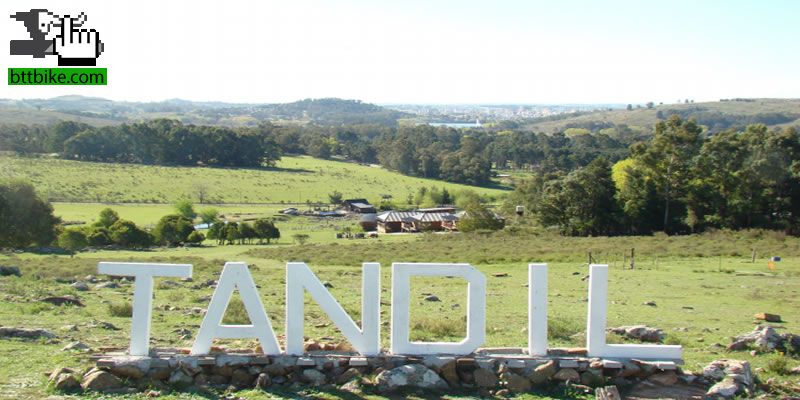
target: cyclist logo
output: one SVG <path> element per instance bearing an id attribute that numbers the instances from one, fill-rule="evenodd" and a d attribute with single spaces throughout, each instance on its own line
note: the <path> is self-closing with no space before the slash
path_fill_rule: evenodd
<path id="1" fill-rule="evenodd" d="M 30 40 L 10 40 L 10 55 L 27 55 L 36 58 L 44 58 L 48 55 L 58 55 L 58 66 L 96 66 L 96 60 L 103 53 L 104 43 L 100 41 L 99 34 L 95 29 L 88 29 L 84 28 L 88 16 L 82 12 L 76 17 L 68 15 L 60 16 L 45 9 L 31 9 L 30 11 L 18 12 L 10 18 L 23 22 L 30 36 Z"/>

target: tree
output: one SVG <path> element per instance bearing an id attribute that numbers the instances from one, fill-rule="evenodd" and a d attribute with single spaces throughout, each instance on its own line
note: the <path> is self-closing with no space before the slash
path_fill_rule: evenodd
<path id="1" fill-rule="evenodd" d="M 254 227 L 256 234 L 259 239 L 259 244 L 261 244 L 262 240 L 266 239 L 268 244 L 270 243 L 271 239 L 280 239 L 280 232 L 271 219 L 262 218 L 255 221 L 254 223 Z"/>
<path id="2" fill-rule="evenodd" d="M 649 109 L 653 109 L 655 105 L 654 104 L 652 101 L 646 103 L 646 107 Z"/>
<path id="3" fill-rule="evenodd" d="M 250 244 L 251 240 L 257 237 L 256 231 L 253 226 L 245 222 L 240 223 L 238 228 L 239 232 L 240 244 Z"/>
<path id="4" fill-rule="evenodd" d="M 219 211 L 215 208 L 205 208 L 199 211 L 199 216 L 203 224 L 208 224 L 209 228 L 213 224 L 217 222 L 219 217 Z"/>
<path id="5" fill-rule="evenodd" d="M 224 237 L 228 244 L 235 244 L 236 240 L 240 239 L 240 232 L 238 228 L 238 224 L 235 222 L 230 222 L 225 225 L 224 232 L 225 233 Z"/>
<path id="6" fill-rule="evenodd" d="M 88 243 L 86 235 L 78 229 L 65 229 L 57 238 L 58 246 L 70 252 L 71 257 L 74 257 L 74 253 L 87 247 Z"/>
<path id="7" fill-rule="evenodd" d="M 484 205 L 478 201 L 472 201 L 464 206 L 465 214 L 457 225 L 459 230 L 465 232 L 470 232 L 480 230 L 501 230 L 504 226 L 504 220 L 498 216 Z"/>
<path id="8" fill-rule="evenodd" d="M 167 215 L 160 219 L 153 230 L 153 234 L 157 242 L 162 245 L 175 246 L 186 242 L 188 237 L 194 230 L 194 226 L 192 225 L 192 221 L 180 215 Z"/>
<path id="9" fill-rule="evenodd" d="M 690 176 L 690 171 L 694 157 L 698 154 L 702 141 L 701 135 L 703 129 L 693 120 L 682 120 L 678 115 L 674 115 L 666 121 L 659 121 L 656 125 L 653 139 L 645 146 L 633 147 L 632 151 L 635 159 L 645 167 L 649 178 L 653 180 L 664 204 L 662 229 L 666 232 L 678 230 L 682 222 L 681 218 L 685 213 L 684 202 Z"/>
<path id="10" fill-rule="evenodd" d="M 194 220 L 197 215 L 194 209 L 193 204 L 190 200 L 183 199 L 175 202 L 174 208 L 179 215 L 189 220 Z"/>
<path id="11" fill-rule="evenodd" d="M 293 234 L 292 237 L 295 243 L 300 244 L 298 245 L 303 245 L 309 240 L 310 236 L 306 234 Z"/>
<path id="12" fill-rule="evenodd" d="M 632 111 L 633 109 L 633 108 L 632 104 L 627 104 L 626 109 L 628 111 Z"/>
<path id="13" fill-rule="evenodd" d="M 56 238 L 56 228 L 61 222 L 60 218 L 54 216 L 52 206 L 47 202 L 38 197 L 32 185 L 22 181 L 13 180 L 11 181 L 0 182 L 0 247 L 11 247 L 20 248 L 27 247 L 33 244 L 44 246 L 51 244 Z"/>
<path id="14" fill-rule="evenodd" d="M 611 173 L 611 164 L 603 158 L 598 158 L 587 166 L 574 171 L 561 179 L 548 182 L 539 203 L 535 205 L 534 210 L 544 225 L 555 225 L 559 226 L 563 234 L 580 236 L 595 235 L 606 235 L 616 233 L 619 229 L 619 219 L 620 215 L 615 196 L 615 188 Z"/>
<path id="15" fill-rule="evenodd" d="M 120 219 L 112 225 L 109 229 L 111 240 L 116 244 L 124 247 L 135 248 L 145 248 L 153 245 L 154 239 L 152 235 L 136 226 L 132 221 L 124 220 Z"/>
<path id="16" fill-rule="evenodd" d="M 104 227 L 92 227 L 85 232 L 89 245 L 96 247 L 109 245 L 113 243 L 108 229 Z"/>
<path id="17" fill-rule="evenodd" d="M 330 204 L 337 205 L 341 204 L 342 203 L 343 195 L 341 192 L 337 191 L 333 191 L 333 192 L 328 194 Z"/>
<path id="18" fill-rule="evenodd" d="M 209 228 L 206 236 L 210 239 L 215 239 L 219 245 L 224 244 L 226 234 L 225 229 L 226 224 L 222 221 L 218 221 L 213 223 Z"/>
<path id="19" fill-rule="evenodd" d="M 205 239 L 205 236 L 201 233 L 197 231 L 192 231 L 187 238 L 187 242 L 190 243 L 197 245 L 201 244 Z"/>
<path id="20" fill-rule="evenodd" d="M 195 190 L 196 195 L 197 195 L 199 205 L 200 204 L 204 204 L 207 199 L 209 192 L 208 186 L 202 183 L 196 185 Z"/>
<path id="21" fill-rule="evenodd" d="M 100 211 L 98 220 L 95 224 L 95 226 L 103 227 L 107 228 L 111 226 L 120 219 L 117 212 L 110 208 L 106 208 Z"/>

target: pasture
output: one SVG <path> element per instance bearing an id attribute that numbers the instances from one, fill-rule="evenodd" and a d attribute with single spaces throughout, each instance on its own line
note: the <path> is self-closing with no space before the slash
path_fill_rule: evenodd
<path id="1" fill-rule="evenodd" d="M 755 368 L 766 368 L 758 377 L 798 383 L 798 378 L 783 375 L 773 368 L 778 357 L 792 368 L 800 363 L 800 359 L 780 355 L 725 351 L 731 337 L 753 330 L 753 314 L 760 312 L 780 314 L 785 322 L 772 324 L 780 332 L 800 333 L 800 239 L 768 231 L 719 232 L 683 237 L 564 238 L 545 231 L 520 230 L 513 233 L 406 236 L 402 243 L 393 241 L 314 244 L 269 246 L 210 246 L 198 249 L 159 249 L 148 251 L 101 251 L 80 253 L 75 257 L 26 253 L 0 254 L 0 264 L 21 267 L 23 277 L 0 277 L 0 321 L 6 326 L 46 328 L 60 336 L 54 342 L 0 339 L 0 398 L 40 398 L 49 394 L 42 373 L 59 366 L 85 367 L 91 364 L 85 354 L 59 350 L 76 339 L 94 348 L 127 346 L 130 319 L 123 313 L 132 296 L 132 284 L 126 283 L 115 289 L 91 287 L 88 292 L 77 292 L 67 283 L 95 273 L 98 260 L 173 262 L 192 263 L 195 267 L 193 283 L 159 279 L 156 283 L 152 341 L 155 347 L 190 347 L 203 315 L 194 308 L 206 308 L 213 289 L 201 284 L 217 277 L 225 260 L 248 261 L 268 314 L 279 336 L 283 331 L 285 260 L 305 260 L 321 280 L 331 282 L 331 292 L 356 321 L 360 311 L 360 262 L 378 261 L 382 262 L 382 344 L 388 347 L 390 261 L 470 262 L 487 275 L 487 346 L 524 346 L 527 335 L 527 262 L 549 262 L 550 346 L 582 346 L 587 304 L 587 253 L 591 251 L 596 262 L 610 264 L 609 326 L 645 324 L 665 330 L 667 343 L 684 345 L 685 369 L 697 370 L 716 358 L 749 359 Z M 419 340 L 459 340 L 465 330 L 464 324 L 466 283 L 448 278 L 412 279 L 412 337 Z M 338 342 L 343 339 L 316 304 L 307 297 L 306 335 L 313 339 Z M 54 306 L 36 301 L 45 296 L 67 294 L 78 295 L 86 307 Z M 267 393 L 247 392 L 237 394 L 251 399 L 297 396 L 279 392 Z M 241 308 L 235 301 L 227 313 L 228 320 L 244 322 Z M 219 341 L 230 348 L 256 347 L 253 340 Z M 301 395 L 314 398 L 347 398 L 341 394 L 309 391 Z M 767 259 L 774 254 L 784 257 L 773 272 L 767 266 Z M 636 269 L 629 269 L 630 260 L 622 256 L 636 247 Z M 105 330 L 100 322 L 109 322 L 121 330 Z M 174 394 L 174 398 L 206 398 L 199 395 Z M 441 302 L 423 301 L 428 294 L 435 294 Z M 755 263 L 751 259 L 752 247 L 757 251 Z M 622 340 L 609 335 L 610 342 Z"/>
<path id="2" fill-rule="evenodd" d="M 128 164 L 83 162 L 50 158 L 24 158 L 12 156 L 0 156 L 0 178 L 17 178 L 29 180 L 44 198 L 57 202 L 138 203 L 171 204 L 180 199 L 189 199 L 197 203 L 201 202 L 223 204 L 268 204 L 328 202 L 328 194 L 338 190 L 346 198 L 365 198 L 374 204 L 379 204 L 382 195 L 391 195 L 394 201 L 403 203 L 421 187 L 445 188 L 452 193 L 470 188 L 482 195 L 498 197 L 507 191 L 499 189 L 475 187 L 407 176 L 378 167 L 338 161 L 316 159 L 305 156 L 283 156 L 275 168 L 253 169 L 174 167 Z"/>

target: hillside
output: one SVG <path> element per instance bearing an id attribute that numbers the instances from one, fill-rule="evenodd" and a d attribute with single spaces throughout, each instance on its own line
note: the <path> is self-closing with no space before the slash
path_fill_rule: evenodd
<path id="1" fill-rule="evenodd" d="M 376 203 L 382 194 L 389 194 L 402 203 L 408 195 L 416 193 L 419 187 L 443 187 L 452 192 L 469 188 L 483 194 L 496 196 L 502 194 L 502 190 L 474 187 L 406 176 L 377 167 L 305 157 L 283 157 L 275 169 L 242 169 L 158 166 L 85 162 L 46 158 L 24 158 L 0 155 L 0 178 L 20 178 L 30 180 L 42 195 L 52 201 L 86 202 L 172 203 L 181 198 L 187 198 L 197 201 L 201 190 L 207 202 L 222 203 L 269 203 L 319 201 L 328 202 L 328 194 L 337 190 L 347 197 L 365 198 Z"/>
<path id="2" fill-rule="evenodd" d="M 0 123 L 47 124 L 60 120 L 70 120 L 79 121 L 98 126 L 139 121 L 162 117 L 173 118 L 188 124 L 199 124 L 237 126 L 255 125 L 262 121 L 274 120 L 331 125 L 354 124 L 377 124 L 391 126 L 397 125 L 397 119 L 406 118 L 408 114 L 355 100 L 348 100 L 332 98 L 320 99 L 307 99 L 290 103 L 264 104 L 227 103 L 217 102 L 197 102 L 175 99 L 158 102 L 129 102 L 82 96 L 62 96 L 49 99 L 28 99 L 20 100 L 0 99 Z"/>
<path id="3" fill-rule="evenodd" d="M 640 108 L 593 112 L 576 114 L 566 114 L 550 117 L 530 120 L 523 126 L 527 129 L 548 133 L 562 131 L 568 128 L 584 128 L 595 131 L 619 125 L 627 125 L 635 130 L 649 131 L 659 119 L 668 117 L 673 114 L 677 114 L 684 118 L 694 118 L 701 124 L 706 126 L 712 133 L 733 127 L 739 127 L 754 123 L 762 123 L 772 127 L 800 125 L 800 99 L 742 99 L 734 101 L 726 101 L 699 103 L 658 105 L 651 109 Z"/>

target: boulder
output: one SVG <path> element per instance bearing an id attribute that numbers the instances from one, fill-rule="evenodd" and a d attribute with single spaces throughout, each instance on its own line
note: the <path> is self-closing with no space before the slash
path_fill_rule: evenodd
<path id="1" fill-rule="evenodd" d="M 21 277 L 21 272 L 19 268 L 20 267 L 12 266 L 0 266 L 0 276 L 12 276 Z"/>
<path id="2" fill-rule="evenodd" d="M 119 284 L 109 281 L 108 282 L 104 282 L 96 285 L 95 287 L 98 289 L 115 289 L 120 287 Z"/>
<path id="3" fill-rule="evenodd" d="M 580 382 L 580 374 L 575 369 L 569 368 L 563 368 L 558 371 L 553 377 L 553 379 L 561 381 Z"/>
<path id="4" fill-rule="evenodd" d="M 77 389 L 81 386 L 74 374 L 70 373 L 66 373 L 64 374 L 60 374 L 56 379 L 53 386 L 56 390 L 63 391 L 68 391 Z"/>
<path id="5" fill-rule="evenodd" d="M 52 339 L 57 337 L 56 335 L 46 330 L 42 329 L 16 328 L 12 327 L 0 327 L 0 338 L 11 338 L 34 339 L 44 338 L 48 339 Z"/>
<path id="6" fill-rule="evenodd" d="M 70 285 L 72 288 L 78 291 L 87 291 L 89 290 L 89 286 L 84 282 L 79 281 Z"/>
<path id="7" fill-rule="evenodd" d="M 558 370 L 558 366 L 556 360 L 550 360 L 545 363 L 540 365 L 539 365 L 530 372 L 527 376 L 533 384 L 538 385 L 545 383 L 549 380 L 556 374 Z"/>
<path id="8" fill-rule="evenodd" d="M 777 347 L 781 346 L 785 342 L 784 338 L 780 335 L 770 326 L 756 326 L 752 332 L 738 336 L 733 339 L 733 343 L 727 347 L 731 350 L 745 350 L 749 344 L 753 344 L 763 351 L 773 351 Z"/>
<path id="9" fill-rule="evenodd" d="M 75 341 L 77 342 L 72 342 L 67 345 L 63 348 L 62 347 L 62 351 L 78 351 L 82 352 L 89 351 L 91 350 L 89 346 L 79 341 Z"/>
<path id="10" fill-rule="evenodd" d="M 497 376 L 491 371 L 487 369 L 483 368 L 479 368 L 473 371 L 474 380 L 476 385 L 483 388 L 493 388 L 497 386 L 498 382 Z"/>
<path id="11" fill-rule="evenodd" d="M 443 390 L 448 388 L 447 383 L 433 371 L 421 364 L 410 364 L 383 371 L 376 377 L 376 382 L 380 391 L 391 391 L 405 387 L 414 387 L 418 388 Z"/>
<path id="12" fill-rule="evenodd" d="M 433 302 L 437 302 L 441 301 L 437 296 L 433 295 L 429 295 L 424 298 L 425 301 Z"/>
<path id="13" fill-rule="evenodd" d="M 663 341 L 665 337 L 664 333 L 661 329 L 649 327 L 644 325 L 637 325 L 633 326 L 622 326 L 608 329 L 609 332 L 613 333 L 644 342 L 650 342 L 659 343 Z"/>
<path id="14" fill-rule="evenodd" d="M 678 377 L 675 371 L 664 371 L 651 375 L 648 379 L 648 381 L 657 384 L 664 386 L 670 386 L 676 384 L 678 381 Z"/>
<path id="15" fill-rule="evenodd" d="M 270 386 L 271 384 L 271 379 L 269 375 L 265 373 L 260 373 L 256 379 L 255 384 L 255 388 L 258 389 L 264 389 Z"/>
<path id="16" fill-rule="evenodd" d="M 108 372 L 100 370 L 92 370 L 84 377 L 81 386 L 84 390 L 103 392 L 106 391 L 113 391 L 121 389 L 123 385 L 121 380 L 112 374 Z"/>
<path id="17" fill-rule="evenodd" d="M 508 390 L 514 393 L 522 393 L 531 390 L 532 385 L 530 380 L 522 376 L 512 372 L 507 372 L 504 376 L 505 381 L 505 385 Z"/>
<path id="18" fill-rule="evenodd" d="M 358 369 L 354 368 L 349 368 L 335 378 L 335 383 L 338 385 L 342 385 L 347 383 L 353 380 L 359 379 L 361 377 L 361 373 Z"/>
<path id="19" fill-rule="evenodd" d="M 64 296 L 55 296 L 43 298 L 38 301 L 52 304 L 57 306 L 66 305 L 74 305 L 79 307 L 83 307 L 84 305 L 77 297 L 73 296 L 66 295 Z"/>
<path id="20" fill-rule="evenodd" d="M 758 313 L 754 315 L 754 319 L 763 320 L 769 322 L 777 323 L 782 322 L 781 317 L 780 315 L 767 313 Z"/>
<path id="21" fill-rule="evenodd" d="M 179 369 L 171 374 L 168 381 L 170 384 L 179 387 L 185 387 L 190 385 L 194 383 L 194 379 L 183 371 Z"/>
<path id="22" fill-rule="evenodd" d="M 239 388 L 249 388 L 254 383 L 254 379 L 252 375 L 246 369 L 242 368 L 238 368 L 233 371 L 231 375 L 231 379 L 230 384 Z"/>
<path id="23" fill-rule="evenodd" d="M 733 378 L 727 378 L 719 382 L 714 385 L 707 391 L 706 396 L 712 398 L 722 397 L 727 399 L 728 398 L 733 398 L 740 389 L 739 385 Z"/>
<path id="24" fill-rule="evenodd" d="M 303 381 L 313 386 L 320 386 L 326 383 L 326 377 L 321 371 L 314 369 L 305 369 L 302 374 Z"/>

